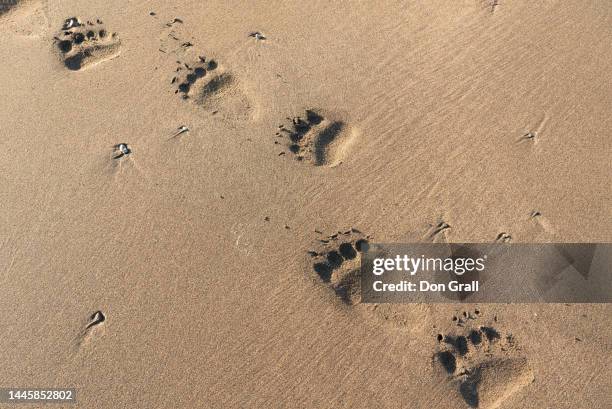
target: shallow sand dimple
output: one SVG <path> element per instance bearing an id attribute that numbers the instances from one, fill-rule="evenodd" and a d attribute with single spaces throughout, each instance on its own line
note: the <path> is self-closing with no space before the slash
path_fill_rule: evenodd
<path id="1" fill-rule="evenodd" d="M 221 2 L 142 3 L 35 0 L 20 3 L 0 17 L 0 200 L 0 334 L 0 385 L 78 387 L 78 408 L 248 407 L 473 407 L 476 375 L 480 408 L 598 408 L 608 401 L 612 368 L 602 357 L 610 350 L 610 305 L 368 305 L 356 303 L 351 253 L 345 246 L 316 247 L 317 240 L 354 227 L 378 241 L 561 242 L 612 241 L 609 145 L 612 59 L 609 46 L 611 5 L 606 2 L 487 2 L 388 2 L 382 7 L 365 2 Z M 439 352 L 456 350 L 438 342 L 437 334 L 468 337 L 457 324 L 464 311 L 480 310 L 482 324 L 516 340 L 521 350 L 471 350 L 455 360 L 473 374 L 446 373 L 436 360 Z M 100 21 L 121 40 L 110 54 L 92 48 L 86 69 L 67 70 L 54 36 L 71 16 Z M 324 254 L 336 250 L 343 260 L 326 281 L 315 270 L 309 250 Z M 207 71 L 190 83 L 186 100 L 178 88 L 200 65 Z M 104 321 L 86 329 L 97 310 L 104 314 Z M 171 138 L 182 125 L 190 131 Z M 309 124 L 302 133 L 297 116 Z"/>

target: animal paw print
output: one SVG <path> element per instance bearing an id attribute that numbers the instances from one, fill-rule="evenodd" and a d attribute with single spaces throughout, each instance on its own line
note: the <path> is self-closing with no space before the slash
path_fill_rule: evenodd
<path id="1" fill-rule="evenodd" d="M 305 111 L 304 117 L 287 118 L 289 125 L 279 125 L 277 137 L 287 137 L 286 145 L 289 152 L 299 161 L 305 160 L 316 166 L 335 166 L 341 163 L 349 146 L 352 142 L 355 133 L 343 120 L 331 120 L 326 118 L 318 111 L 309 109 Z"/>
<path id="2" fill-rule="evenodd" d="M 198 61 L 192 64 L 177 62 L 179 64 L 176 70 L 176 76 L 174 76 L 171 82 L 176 88 L 175 93 L 180 95 L 184 99 L 188 99 L 193 96 L 193 89 L 195 84 L 201 79 L 206 76 L 208 72 L 211 72 L 217 69 L 218 65 L 215 60 L 208 60 L 207 62 L 205 57 L 201 56 L 198 57 Z"/>
<path id="3" fill-rule="evenodd" d="M 456 390 L 463 401 L 471 408 L 496 408 L 504 401 L 523 387 L 533 381 L 533 375 L 527 364 L 526 359 L 518 354 L 519 349 L 515 339 L 511 334 L 504 335 L 492 326 L 472 326 L 462 325 L 462 330 L 458 333 L 437 335 L 438 346 L 434 356 L 434 361 L 437 366 L 442 368 L 452 388 Z M 475 320 L 478 314 L 464 313 L 468 320 Z M 456 316 L 452 321 L 458 321 Z"/>
<path id="4" fill-rule="evenodd" d="M 223 117 L 231 119 L 245 119 L 254 117 L 252 104 L 240 83 L 232 73 L 226 71 L 213 60 L 208 60 L 204 57 L 200 56 L 195 64 L 180 63 L 171 82 L 176 85 L 175 93 L 180 94 L 182 98 L 186 100 L 190 99 L 198 106 L 210 112 L 214 115 L 219 113 Z"/>
<path id="5" fill-rule="evenodd" d="M 369 236 L 364 235 L 356 229 L 352 229 L 334 234 L 324 239 L 319 240 L 320 244 L 320 248 L 315 251 L 308 251 L 313 260 L 313 269 L 325 283 L 329 283 L 336 293 L 345 303 L 353 305 L 359 302 L 360 292 L 360 254 L 366 252 L 369 247 Z"/>
<path id="6" fill-rule="evenodd" d="M 80 70 L 103 61 L 111 59 L 120 54 L 120 43 L 117 33 L 109 33 L 102 21 L 98 19 L 94 22 L 89 21 L 82 23 L 76 16 L 65 20 L 61 32 L 55 37 L 57 46 L 60 52 L 61 58 L 66 67 L 71 70 Z"/>

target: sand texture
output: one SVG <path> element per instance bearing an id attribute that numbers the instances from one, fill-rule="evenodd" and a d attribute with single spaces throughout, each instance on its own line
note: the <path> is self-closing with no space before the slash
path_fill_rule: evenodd
<path id="1" fill-rule="evenodd" d="M 0 387 L 75 387 L 78 391 L 77 408 L 367 408 L 600 409 L 612 403 L 612 307 L 608 305 L 474 305 L 375 305 L 359 303 L 357 268 L 362 247 L 370 242 L 450 241 L 455 242 L 612 242 L 612 2 L 571 0 L 345 1 L 51 1 L 31 0 L 1 8 L 0 20 Z"/>

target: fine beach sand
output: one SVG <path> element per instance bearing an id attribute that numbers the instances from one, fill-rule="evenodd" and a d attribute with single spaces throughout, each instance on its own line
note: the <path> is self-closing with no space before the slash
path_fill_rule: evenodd
<path id="1" fill-rule="evenodd" d="M 313 1 L 31 1 L 4 6 L 0 19 L 0 387 L 76 387 L 79 408 L 589 408 L 605 408 L 612 402 L 612 307 L 608 304 L 359 305 L 344 266 L 325 281 L 314 269 L 310 252 L 328 252 L 345 243 L 432 241 L 471 242 L 612 242 L 612 115 L 612 2 L 603 1 Z M 479 345 L 460 357 L 445 348 L 437 336 L 459 337 L 485 326 Z M 463 369 L 477 375 L 468 381 L 457 374 Z"/>

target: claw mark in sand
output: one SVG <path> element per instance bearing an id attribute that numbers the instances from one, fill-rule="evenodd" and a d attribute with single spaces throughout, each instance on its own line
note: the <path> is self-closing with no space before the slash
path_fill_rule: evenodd
<path id="1" fill-rule="evenodd" d="M 509 234 L 505 232 L 502 232 L 498 234 L 495 241 L 498 243 L 506 243 L 512 241 L 512 236 Z"/>
<path id="2" fill-rule="evenodd" d="M 557 236 L 558 234 L 556 230 L 547 218 L 543 216 L 540 211 L 535 210 L 530 213 L 530 219 L 534 222 L 545 232 L 550 235 Z"/>
<path id="3" fill-rule="evenodd" d="M 499 0 L 492 0 L 491 5 L 491 13 L 494 13 L 496 9 L 499 5 Z"/>
<path id="4" fill-rule="evenodd" d="M 424 239 L 434 241 L 440 238 L 445 240 L 446 236 L 446 232 L 451 229 L 451 225 L 445 221 L 440 219 L 438 223 L 430 227 L 427 233 L 425 234 Z"/>

